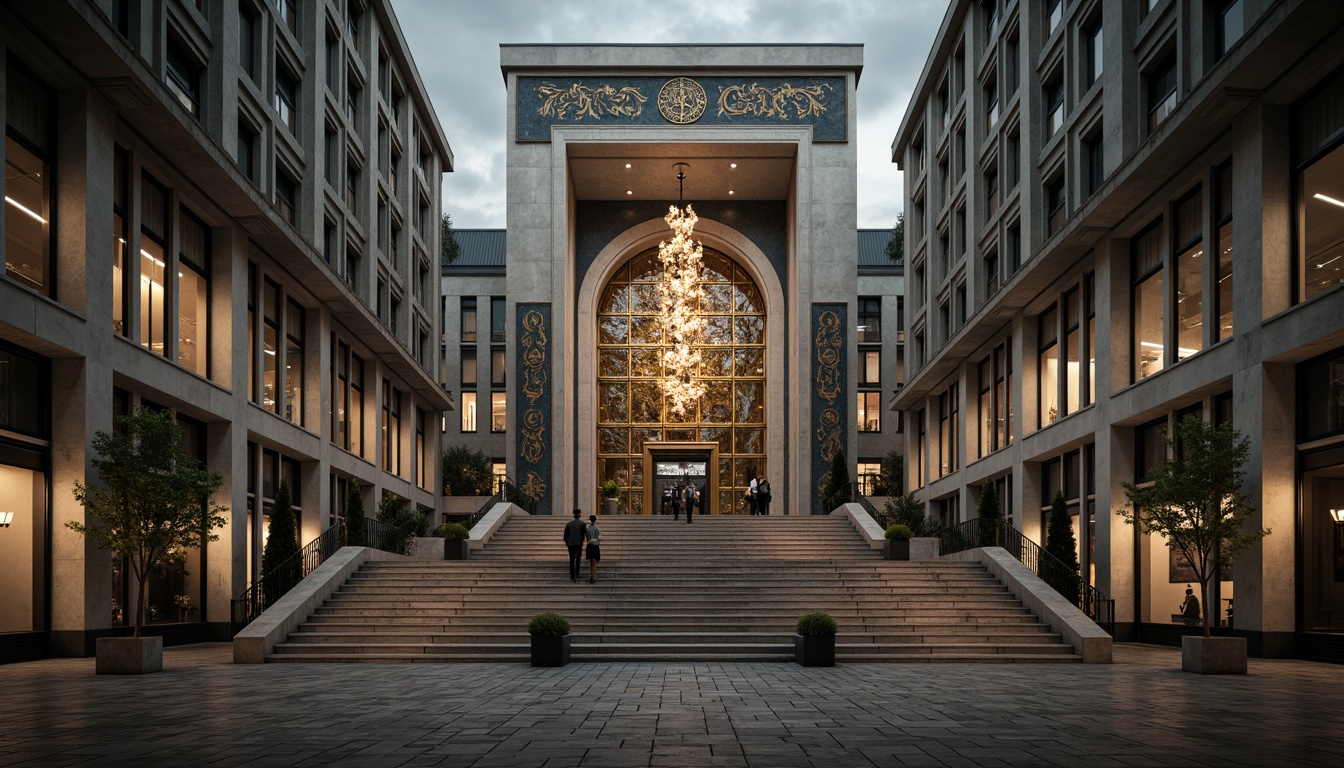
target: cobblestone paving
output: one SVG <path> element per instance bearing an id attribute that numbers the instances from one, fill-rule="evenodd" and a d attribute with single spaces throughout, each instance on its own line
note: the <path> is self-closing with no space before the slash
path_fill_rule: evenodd
<path id="1" fill-rule="evenodd" d="M 1118 644 L 1114 665 L 846 665 L 823 670 L 784 664 L 577 663 L 557 670 L 498 664 L 232 666 L 227 644 L 166 650 L 164 673 L 138 677 L 94 676 L 92 659 L 42 661 L 0 666 L 0 766 L 348 766 L 355 768 L 410 766 L 610 766 L 768 766 L 1271 766 L 1344 765 L 1344 667 L 1295 661 L 1252 660 L 1246 677 L 1204 677 L 1180 672 L 1176 650 Z"/>

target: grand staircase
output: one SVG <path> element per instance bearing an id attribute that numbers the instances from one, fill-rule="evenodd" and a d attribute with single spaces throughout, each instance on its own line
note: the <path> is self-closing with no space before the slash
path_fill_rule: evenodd
<path id="1" fill-rule="evenodd" d="M 529 658 L 528 620 L 537 613 L 555 610 L 571 620 L 573 661 L 791 661 L 796 618 L 817 609 L 831 614 L 839 625 L 835 652 L 840 662 L 1078 662 L 1081 658 L 978 562 L 886 562 L 860 538 L 847 518 L 837 517 L 697 517 L 692 525 L 662 517 L 610 517 L 602 520 L 602 559 L 596 584 L 587 583 L 587 561 L 581 582 L 571 583 L 561 533 L 566 517 L 516 517 L 503 525 L 485 548 L 464 562 L 406 561 L 367 563 L 267 658 L 274 662 L 392 662 L 525 661 Z"/>

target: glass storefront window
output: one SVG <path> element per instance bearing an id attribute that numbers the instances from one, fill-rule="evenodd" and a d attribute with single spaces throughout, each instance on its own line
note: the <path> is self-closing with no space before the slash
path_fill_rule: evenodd
<path id="1" fill-rule="evenodd" d="M 46 88 L 12 61 L 6 71 L 7 110 L 6 117 L 5 172 L 3 182 L 5 205 L 5 229 L 4 252 L 6 275 L 26 287 L 50 296 L 53 287 L 52 272 L 52 222 L 55 205 L 55 189 L 52 183 L 55 145 L 53 140 L 54 100 Z"/>
<path id="2" fill-rule="evenodd" d="M 0 632 L 26 632 L 43 631 L 45 624 L 45 574 L 47 512 L 46 507 L 46 473 L 29 468 L 0 464 L 0 511 L 13 513 L 9 526 L 0 530 L 0 563 L 4 563 L 5 587 L 0 593 Z M 10 452 L 22 452 L 25 457 L 40 458 L 35 452 L 16 447 L 11 451 L 6 443 L 0 443 L 0 454 L 9 459 Z"/>

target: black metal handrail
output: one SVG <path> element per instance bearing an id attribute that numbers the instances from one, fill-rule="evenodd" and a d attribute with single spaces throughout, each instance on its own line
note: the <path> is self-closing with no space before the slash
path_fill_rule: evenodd
<path id="1" fill-rule="evenodd" d="M 860 504 L 877 523 L 885 530 L 891 523 L 890 519 L 885 510 L 878 510 L 861 491 L 860 486 L 860 482 L 851 482 L 851 498 L 854 499 L 854 503 Z"/>
<path id="2" fill-rule="evenodd" d="M 940 554 L 949 554 L 981 546 L 1001 546 L 1113 636 L 1115 632 L 1115 600 L 1106 596 L 1102 591 L 1087 582 L 1077 570 L 1071 568 L 1005 521 L 992 530 L 981 530 L 979 517 L 945 528 L 936 534 L 940 540 Z"/>
<path id="3" fill-rule="evenodd" d="M 507 501 L 513 503 L 523 509 L 529 514 L 535 514 L 536 502 L 524 494 L 510 478 L 504 477 L 500 480 L 497 492 L 486 501 L 476 512 L 471 515 L 465 524 L 469 531 L 473 527 L 497 504 Z"/>
<path id="4" fill-rule="evenodd" d="M 265 608 L 270 606 L 339 549 L 345 543 L 344 520 L 339 517 L 333 525 L 306 545 L 303 549 L 263 575 L 259 581 L 250 585 L 239 597 L 231 599 L 231 620 L 236 628 L 241 628 L 256 618 Z"/>

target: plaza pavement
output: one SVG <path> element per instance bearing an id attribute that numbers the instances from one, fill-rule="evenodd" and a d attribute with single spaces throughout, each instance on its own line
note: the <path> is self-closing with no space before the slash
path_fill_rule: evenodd
<path id="1" fill-rule="evenodd" d="M 622 663 L 576 664 L 554 670 L 503 664 L 360 665 L 232 665 L 230 645 L 214 644 L 166 650 L 164 673 L 138 677 L 94 676 L 92 659 L 49 660 L 0 666 L 0 766 L 340 766 L 386 768 L 397 766 L 689 766 L 825 766 L 1344 766 L 1344 667 L 1288 660 L 1251 660 L 1248 677 L 1204 677 L 1180 672 L 1176 649 L 1118 644 L 1113 665 L 843 665 L 832 668 L 804 668 L 789 664 Z"/>

